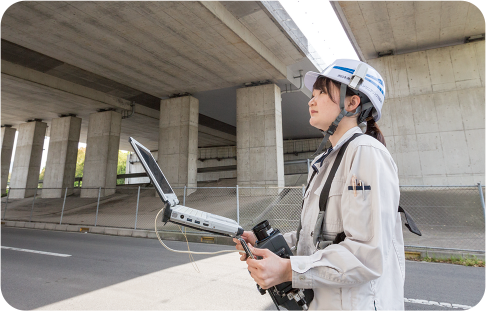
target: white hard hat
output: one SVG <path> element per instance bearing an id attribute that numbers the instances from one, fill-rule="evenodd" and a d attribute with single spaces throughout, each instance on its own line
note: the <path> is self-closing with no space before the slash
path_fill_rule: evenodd
<path id="1" fill-rule="evenodd" d="M 352 89 L 362 93 L 367 96 L 375 109 L 373 113 L 373 117 L 376 122 L 381 118 L 381 111 L 385 97 L 385 84 L 380 74 L 372 67 L 364 62 L 348 59 L 337 59 L 324 70 L 320 73 L 312 72 L 307 72 L 304 79 L 305 86 L 312 92 L 313 90 L 313 85 L 319 76 L 324 76 L 341 83 L 345 84 Z"/>

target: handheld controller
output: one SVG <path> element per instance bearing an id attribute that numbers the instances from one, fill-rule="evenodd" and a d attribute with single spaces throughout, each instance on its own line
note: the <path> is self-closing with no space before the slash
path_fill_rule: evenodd
<path id="1" fill-rule="evenodd" d="M 262 295 L 268 292 L 278 309 L 278 306 L 282 306 L 289 310 L 308 310 L 308 304 L 313 300 L 314 294 L 313 289 L 300 289 L 292 288 L 292 282 L 285 282 L 272 287 L 267 290 L 262 289 L 258 284 L 257 287 Z M 256 225 L 252 230 L 257 238 L 255 247 L 263 249 L 267 248 L 274 253 L 283 258 L 289 258 L 293 255 L 283 236 L 278 229 L 273 229 L 269 224 L 267 220 L 266 220 Z M 244 240 L 240 238 L 240 241 L 248 257 L 255 259 Z"/>

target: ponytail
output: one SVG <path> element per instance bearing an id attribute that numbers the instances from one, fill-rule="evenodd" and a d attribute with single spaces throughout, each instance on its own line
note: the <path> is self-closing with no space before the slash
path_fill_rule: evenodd
<path id="1" fill-rule="evenodd" d="M 373 137 L 379 141 L 384 145 L 386 146 L 385 140 L 383 135 L 381 131 L 373 118 L 370 118 L 367 122 L 367 128 L 365 134 L 369 135 Z"/>

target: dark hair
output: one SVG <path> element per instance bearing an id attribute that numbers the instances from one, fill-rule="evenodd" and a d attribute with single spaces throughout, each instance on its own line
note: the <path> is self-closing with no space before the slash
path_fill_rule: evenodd
<path id="1" fill-rule="evenodd" d="M 373 117 L 371 117 L 367 122 L 367 126 L 365 134 L 369 135 L 373 137 L 379 141 L 385 146 L 386 146 L 386 144 L 384 136 L 376 123 Z"/>
<path id="2" fill-rule="evenodd" d="M 331 100 L 335 103 L 340 104 L 333 98 L 333 94 L 328 90 L 331 90 L 331 83 L 338 90 L 340 90 L 340 83 L 324 76 L 319 76 L 315 82 L 313 86 L 313 89 L 318 90 L 320 90 L 329 96 Z M 356 95 L 349 87 L 346 90 L 346 96 L 351 96 Z"/>
<path id="3" fill-rule="evenodd" d="M 340 83 L 329 78 L 324 76 L 319 76 L 316 80 L 312 88 L 316 90 L 320 90 L 328 95 L 333 102 L 337 103 L 332 94 L 331 89 L 333 84 L 339 91 L 341 83 Z M 367 128 L 365 134 L 372 136 L 386 146 L 385 140 L 383 134 L 376 123 L 373 117 L 371 115 L 366 119 L 367 123 Z M 352 96 L 357 94 L 348 87 L 346 89 L 346 96 Z"/>

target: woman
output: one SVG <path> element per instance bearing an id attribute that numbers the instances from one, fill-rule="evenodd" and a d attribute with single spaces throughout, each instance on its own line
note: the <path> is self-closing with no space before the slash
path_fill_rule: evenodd
<path id="1" fill-rule="evenodd" d="M 288 259 L 280 258 L 270 251 L 250 247 L 254 255 L 263 257 L 259 260 L 247 259 L 248 268 L 254 280 L 264 289 L 290 280 L 294 288 L 311 288 L 314 292 L 314 298 L 309 306 L 309 310 L 404 310 L 404 282 L 405 274 L 404 249 L 401 220 L 397 209 L 399 202 L 399 188 L 397 167 L 385 146 L 384 137 L 375 123 L 380 117 L 385 91 L 383 79 L 372 67 L 362 62 L 351 60 L 337 60 L 321 73 L 306 73 L 305 86 L 313 92 L 309 102 L 310 124 L 325 133 L 324 144 L 328 137 L 333 147 L 314 159 L 303 204 L 299 234 L 295 231 L 284 235 L 289 246 L 295 248 L 294 255 Z M 349 142 L 333 179 L 322 215 L 324 219 L 319 219 L 319 199 L 339 150 L 348 140 Z M 252 232 L 245 232 L 243 238 L 253 246 L 257 240 Z M 355 135 L 363 133 L 358 125 L 367 120 L 366 135 Z M 242 245 L 235 241 L 238 249 L 242 249 Z M 245 260 L 246 254 L 240 259 Z"/>

